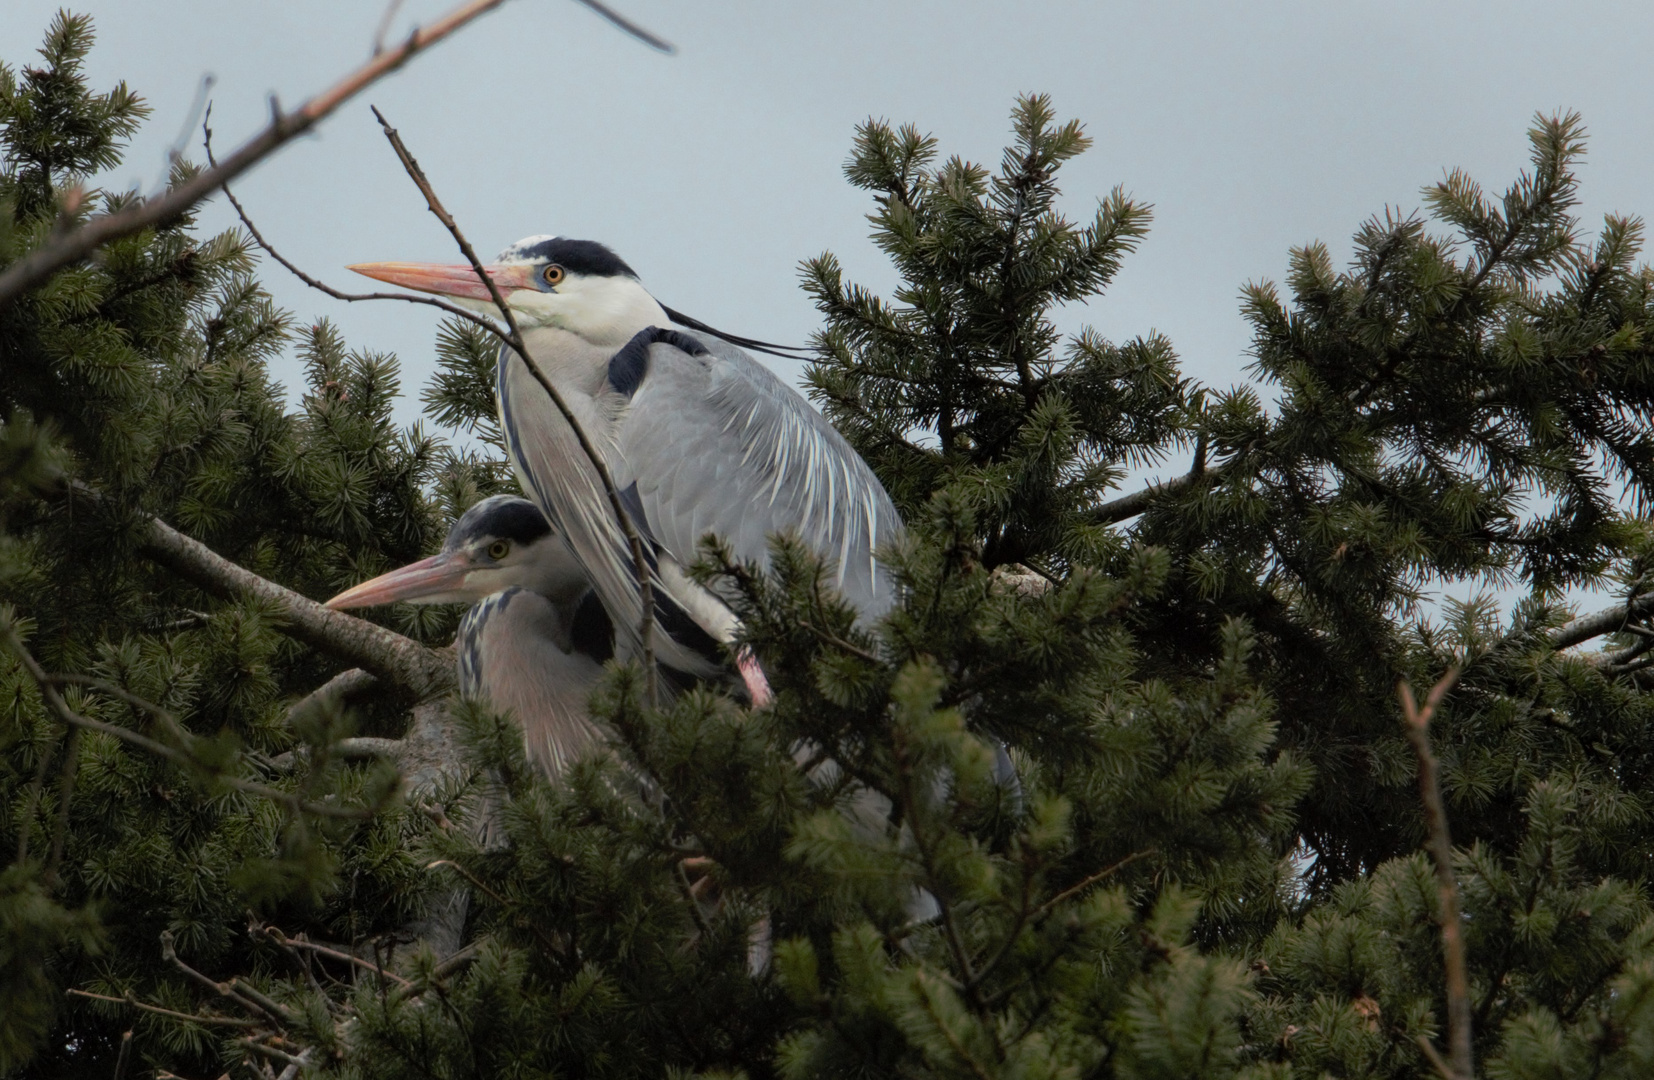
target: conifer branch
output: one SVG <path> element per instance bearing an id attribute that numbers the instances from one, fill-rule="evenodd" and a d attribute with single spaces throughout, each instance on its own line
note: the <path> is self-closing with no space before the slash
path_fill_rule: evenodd
<path id="1" fill-rule="evenodd" d="M 36 770 L 25 801 L 25 809 L 19 820 L 19 833 L 15 862 L 20 865 L 27 861 L 31 836 L 31 825 L 38 809 L 39 799 L 44 786 L 45 776 L 51 760 L 55 753 L 55 744 L 52 750 L 42 753 L 36 765 Z"/>
<path id="2" fill-rule="evenodd" d="M 331 609 L 264 578 L 214 553 L 205 545 L 151 516 L 144 525 L 139 544 L 142 555 L 203 589 L 220 597 L 256 600 L 275 608 L 283 619 L 278 628 L 294 639 L 347 661 L 422 701 L 445 695 L 457 686 L 453 662 L 444 650 L 431 649 L 383 627 Z"/>
<path id="3" fill-rule="evenodd" d="M 406 171 L 426 200 L 428 208 L 450 233 L 480 281 L 486 287 L 508 330 L 503 339 L 519 356 L 573 432 L 580 447 L 599 478 L 612 511 L 628 543 L 638 584 L 641 611 L 639 633 L 651 706 L 658 704 L 658 681 L 652 645 L 654 614 L 652 573 L 639 532 L 621 500 L 619 490 L 609 470 L 560 392 L 543 372 L 527 348 L 512 309 L 451 214 L 445 208 L 419 164 L 409 152 L 397 132 L 375 106 L 369 106 Z"/>
<path id="4" fill-rule="evenodd" d="M 1558 651 L 1573 647 L 1593 638 L 1623 630 L 1633 621 L 1654 614 L 1654 592 L 1572 621 L 1551 634 L 1550 639 L 1551 646 Z"/>
<path id="5" fill-rule="evenodd" d="M 369 692 L 378 687 L 378 678 L 360 668 L 352 668 L 338 674 L 293 704 L 286 712 L 289 720 L 310 710 Z M 350 742 L 361 740 L 343 740 Z"/>
<path id="6" fill-rule="evenodd" d="M 390 300 L 430 306 L 480 327 L 504 341 L 508 341 L 495 324 L 473 312 L 436 297 L 405 293 L 378 292 L 350 293 L 340 290 L 307 273 L 272 247 L 227 183 L 220 188 L 257 246 L 307 286 L 333 298 L 347 302 Z M 210 107 L 203 121 L 203 148 L 210 165 L 217 167 L 213 152 Z"/>
<path id="7" fill-rule="evenodd" d="M 95 218 L 78 228 L 56 236 L 0 272 L 0 309 L 24 292 L 46 281 L 52 274 L 85 258 L 104 245 L 143 230 L 172 223 L 227 182 L 236 178 L 295 138 L 306 133 L 345 102 L 381 78 L 397 70 L 419 52 L 435 44 L 503 4 L 506 0 L 467 0 L 427 27 L 415 30 L 401 45 L 377 54 L 293 112 L 282 112 L 272 99 L 272 119 L 264 129 L 236 149 L 219 166 L 198 172 L 163 194 Z"/>
<path id="8" fill-rule="evenodd" d="M 1472 1012 L 1456 879 L 1452 865 L 1452 847 L 1440 782 L 1439 764 L 1431 749 L 1427 727 L 1435 711 L 1458 678 L 1458 670 L 1452 669 L 1433 686 L 1421 710 L 1405 680 L 1398 689 L 1404 716 L 1406 734 L 1418 759 L 1419 786 L 1429 832 L 1428 845 L 1435 865 L 1439 891 L 1439 917 L 1444 958 L 1451 1070 L 1443 1075 L 1449 1080 L 1473 1080 Z M 1427 1045 L 1427 1054 L 1438 1069 L 1442 1068 L 1439 1056 Z"/>
<path id="9" fill-rule="evenodd" d="M 1086 512 L 1084 518 L 1089 524 L 1114 524 L 1144 513 L 1158 498 L 1182 492 L 1198 485 L 1215 481 L 1227 473 L 1233 465 L 1232 461 L 1209 469 L 1204 467 L 1204 448 L 1197 468 L 1188 473 L 1162 481 L 1155 482 L 1143 489 L 1099 505 Z"/>
<path id="10" fill-rule="evenodd" d="M 230 788 L 269 799 L 295 810 L 320 816 L 347 819 L 364 819 L 374 816 L 374 809 L 337 806 L 309 802 L 292 793 L 236 776 L 198 758 L 189 748 L 179 749 L 125 728 L 78 714 L 71 709 L 56 689 L 58 678 L 45 671 L 23 643 L 14 625 L 7 624 L 0 628 L 0 642 L 13 654 L 36 685 L 47 708 L 73 731 L 83 729 L 99 732 L 142 749 L 171 763 L 197 771 Z M 177 720 L 166 713 L 169 722 L 176 728 Z M 159 707 L 149 704 L 148 708 L 165 714 Z"/>

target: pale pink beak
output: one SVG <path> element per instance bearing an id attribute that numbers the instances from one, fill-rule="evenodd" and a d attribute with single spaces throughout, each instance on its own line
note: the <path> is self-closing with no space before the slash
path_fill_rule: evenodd
<path id="1" fill-rule="evenodd" d="M 476 567 L 471 559 L 459 552 L 444 552 L 379 576 L 345 591 L 328 600 L 325 606 L 337 610 L 375 606 L 405 600 L 417 602 L 443 602 L 449 599 L 459 602 L 466 599 L 463 594 L 466 575 Z"/>
<path id="2" fill-rule="evenodd" d="M 449 265 L 403 262 L 379 262 L 350 265 L 348 269 L 371 278 L 418 291 L 485 301 L 493 299 L 471 265 Z M 524 265 L 496 265 L 483 267 L 504 297 L 517 290 L 534 288 L 532 281 L 532 267 Z"/>

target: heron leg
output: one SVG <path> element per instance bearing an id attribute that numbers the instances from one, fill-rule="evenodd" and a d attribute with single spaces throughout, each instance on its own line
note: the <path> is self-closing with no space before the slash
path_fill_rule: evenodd
<path id="1" fill-rule="evenodd" d="M 749 975 L 754 978 L 761 978 L 769 969 L 773 957 L 772 922 L 767 912 L 749 926 L 747 942 L 747 963 Z"/>
<path id="2" fill-rule="evenodd" d="M 737 651 L 736 664 L 749 693 L 753 708 L 764 708 L 773 702 L 773 695 L 759 662 L 749 649 L 744 646 Z"/>

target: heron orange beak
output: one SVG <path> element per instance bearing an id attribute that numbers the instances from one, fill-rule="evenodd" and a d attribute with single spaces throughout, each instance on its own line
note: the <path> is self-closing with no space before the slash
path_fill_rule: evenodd
<path id="1" fill-rule="evenodd" d="M 402 262 L 380 262 L 350 265 L 347 269 L 374 279 L 418 291 L 490 302 L 491 294 L 470 265 L 448 265 Z M 532 267 L 522 265 L 502 265 L 496 264 L 483 267 L 504 297 L 517 290 L 533 289 Z"/>
<path id="2" fill-rule="evenodd" d="M 466 576 L 476 568 L 474 562 L 462 552 L 444 552 L 379 576 L 345 591 L 328 600 L 324 606 L 337 610 L 375 606 L 400 601 L 431 603 L 450 602 L 467 602 L 470 598 L 463 594 Z"/>

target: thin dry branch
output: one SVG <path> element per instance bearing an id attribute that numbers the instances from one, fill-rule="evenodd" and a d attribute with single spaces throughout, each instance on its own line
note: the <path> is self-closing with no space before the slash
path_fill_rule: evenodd
<path id="1" fill-rule="evenodd" d="M 667 55 L 674 55 L 677 50 L 673 44 L 657 36 L 621 15 L 599 0 L 576 0 L 613 25 L 653 48 Z"/>
<path id="2" fill-rule="evenodd" d="M 428 208 L 447 229 L 485 287 L 507 327 L 507 344 L 514 349 L 572 430 L 580 447 L 598 476 L 612 510 L 628 542 L 638 583 L 641 612 L 639 634 L 651 704 L 658 703 L 657 681 L 652 644 L 654 617 L 652 574 L 639 532 L 622 502 L 611 473 L 559 391 L 544 374 L 524 343 L 515 315 L 452 215 L 445 209 L 425 174 L 398 134 L 376 107 L 371 108 L 404 168 L 426 200 Z"/>
<path id="3" fill-rule="evenodd" d="M 306 285 L 335 299 L 348 302 L 391 300 L 430 306 L 482 328 L 509 344 L 509 338 L 493 323 L 475 313 L 433 296 L 387 292 L 349 293 L 331 286 L 301 269 L 274 248 L 253 221 L 227 183 L 220 188 L 256 245 L 284 268 Z M 210 165 L 217 166 L 213 151 L 209 109 L 203 123 L 203 147 Z"/>
<path id="4" fill-rule="evenodd" d="M 137 999 L 129 993 L 124 997 L 105 995 L 72 988 L 66 990 L 66 995 L 118 1004 L 128 1005 L 139 1010 L 183 1021 L 213 1026 L 253 1027 L 258 1025 L 258 1021 L 230 1017 L 208 1016 L 179 1012 L 146 1003 Z"/>
<path id="5" fill-rule="evenodd" d="M 1573 620 L 1553 633 L 1550 639 L 1552 647 L 1559 651 L 1581 644 L 1593 638 L 1621 631 L 1634 621 L 1654 614 L 1654 593 L 1632 599 L 1622 604 Z"/>
<path id="6" fill-rule="evenodd" d="M 130 1060 L 134 1032 L 130 1029 L 123 1033 L 114 1073 L 113 1080 L 123 1080 Z"/>
<path id="7" fill-rule="evenodd" d="M 0 273 L 0 308 L 5 306 L 22 293 L 46 281 L 52 274 L 85 258 L 105 244 L 140 231 L 172 223 L 221 186 L 250 169 L 279 148 L 308 131 L 351 98 L 382 77 L 396 70 L 417 54 L 503 4 L 506 0 L 468 0 L 425 28 L 415 30 L 398 46 L 381 52 L 291 113 L 283 113 L 272 97 L 272 119 L 266 127 L 235 150 L 219 166 L 203 170 L 163 194 L 95 218 L 75 229 L 59 233 Z"/>
<path id="8" fill-rule="evenodd" d="M 288 937 L 275 926 L 264 926 L 259 929 L 280 947 L 308 951 L 315 954 L 359 967 L 407 988 L 415 986 L 412 982 L 363 958 L 312 942 L 303 937 Z"/>
<path id="9" fill-rule="evenodd" d="M 1447 1080 L 1473 1080 L 1472 1029 L 1472 1010 L 1456 880 L 1452 865 L 1452 847 L 1440 781 L 1439 764 L 1432 751 L 1428 733 L 1428 725 L 1440 703 L 1458 679 L 1458 670 L 1451 670 L 1432 688 L 1421 710 L 1416 702 L 1410 686 L 1404 681 L 1397 688 L 1404 715 L 1406 734 L 1418 758 L 1419 786 L 1429 832 L 1428 846 L 1435 864 L 1440 898 L 1439 919 L 1443 948 L 1447 1002 L 1450 1070 Z M 1426 1053 L 1439 1070 L 1441 1061 L 1430 1047 Z"/>
<path id="10" fill-rule="evenodd" d="M 1036 920 L 1043 919 L 1063 903 L 1135 862 L 1157 853 L 1157 848 L 1150 847 L 1130 854 L 1113 864 L 1088 876 L 1084 879 L 1054 896 L 1032 912 L 1029 919 Z"/>
<path id="11" fill-rule="evenodd" d="M 236 979 L 224 984 L 215 981 L 190 965 L 176 954 L 173 931 L 163 930 L 160 935 L 162 958 L 196 984 L 232 1002 L 242 1009 L 265 1018 L 283 1028 L 295 1026 L 293 1017 L 282 1007 L 260 994 L 247 992 L 251 989 Z"/>

